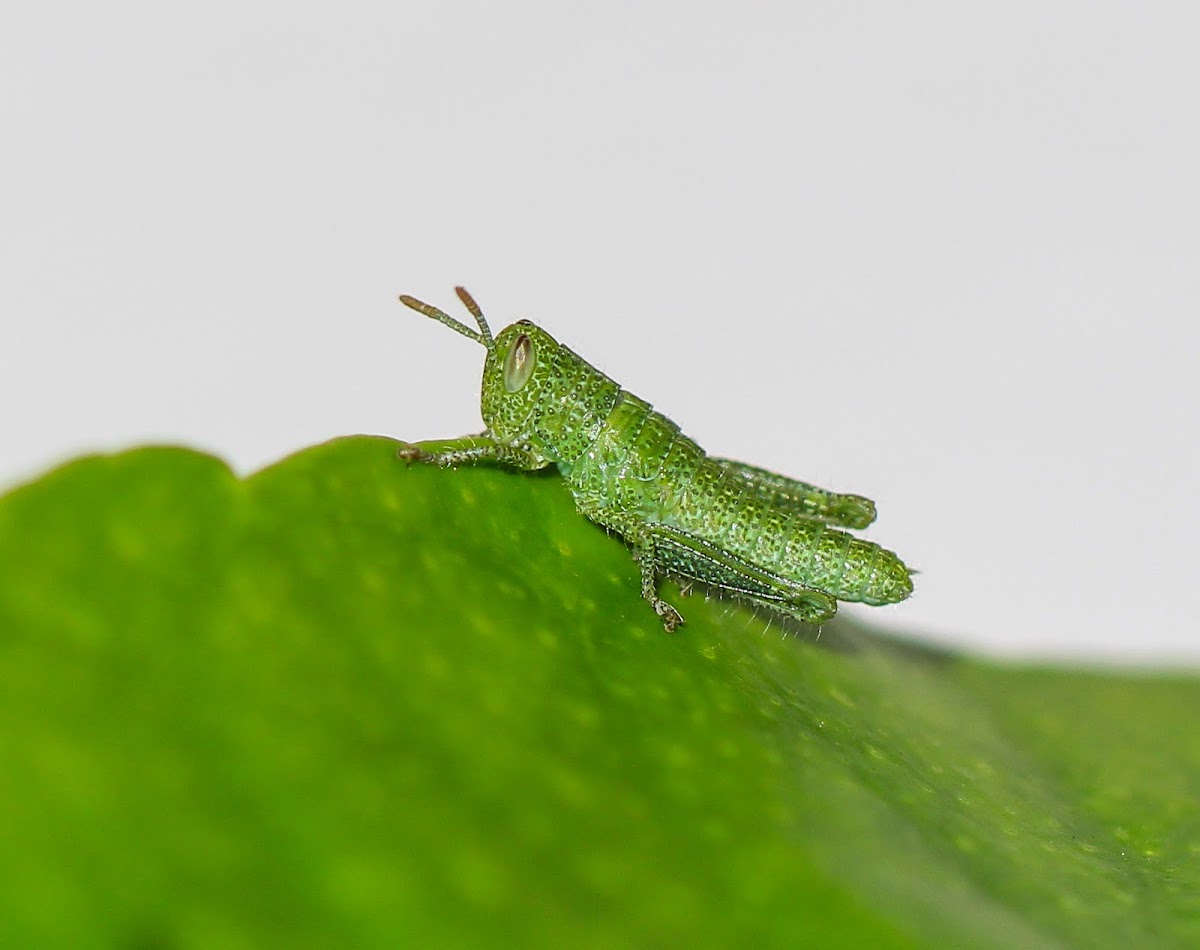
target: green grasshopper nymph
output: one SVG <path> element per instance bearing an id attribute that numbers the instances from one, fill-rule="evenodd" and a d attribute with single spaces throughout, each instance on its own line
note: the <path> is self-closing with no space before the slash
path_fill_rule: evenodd
<path id="1" fill-rule="evenodd" d="M 767 606 L 804 622 L 818 624 L 835 616 L 838 600 L 880 605 L 903 601 L 912 591 L 911 573 L 894 553 L 837 528 L 863 529 L 875 520 L 875 503 L 858 495 L 838 494 L 736 461 L 710 457 L 676 425 L 528 320 L 519 320 L 494 338 L 479 307 L 462 286 L 455 291 L 478 325 L 478 332 L 432 306 L 403 294 L 403 304 L 482 344 L 487 351 L 482 380 L 481 409 L 487 429 L 481 435 L 401 445 L 398 454 L 404 460 L 449 466 L 491 461 L 526 471 L 555 465 L 565 479 L 583 516 L 623 536 L 640 567 L 642 593 L 670 632 L 684 620 L 677 610 L 658 595 L 658 580 L 664 573 L 700 582 L 755 604 Z"/>

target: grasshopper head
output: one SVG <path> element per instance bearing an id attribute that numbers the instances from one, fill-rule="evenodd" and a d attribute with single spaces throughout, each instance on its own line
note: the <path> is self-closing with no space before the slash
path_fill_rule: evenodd
<path id="1" fill-rule="evenodd" d="M 517 439 L 527 431 L 529 421 L 542 393 L 546 379 L 554 372 L 554 355 L 561 347 L 548 333 L 528 320 L 522 320 L 509 326 L 494 338 L 478 305 L 463 287 L 455 287 L 456 293 L 479 326 L 477 332 L 439 309 L 406 295 L 400 297 L 401 302 L 420 313 L 447 325 L 459 333 L 483 345 L 487 350 L 481 388 L 481 409 L 484 421 L 493 437 L 502 443 Z"/>

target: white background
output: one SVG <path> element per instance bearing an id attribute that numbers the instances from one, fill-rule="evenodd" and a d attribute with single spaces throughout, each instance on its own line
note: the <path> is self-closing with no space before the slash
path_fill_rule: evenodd
<path id="1" fill-rule="evenodd" d="M 1198 664 L 1198 321 L 1200 313 L 1200 7 L 1186 3 L 439 3 L 6 3 L 0 24 L 0 485 L 11 485 L 77 453 L 161 440 L 215 451 L 244 473 L 313 442 L 356 431 L 422 439 L 478 431 L 479 347 L 396 303 L 401 291 L 454 310 L 453 283 L 466 283 L 498 327 L 527 316 L 677 421 L 709 450 L 878 499 L 881 517 L 869 534 L 922 570 L 911 602 L 863 614 L 882 624 L 997 653 Z"/>

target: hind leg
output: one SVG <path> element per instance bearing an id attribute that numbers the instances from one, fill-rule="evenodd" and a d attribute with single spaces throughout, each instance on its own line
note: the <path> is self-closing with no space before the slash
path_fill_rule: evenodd
<path id="1" fill-rule="evenodd" d="M 772 603 L 766 604 L 805 623 L 819 625 L 831 620 L 837 614 L 837 600 L 832 596 L 820 591 L 812 590 L 797 592 L 786 604 Z"/>
<path id="2" fill-rule="evenodd" d="M 836 493 L 750 465 L 732 460 L 713 458 L 712 462 L 719 464 L 732 474 L 746 481 L 772 500 L 772 505 L 794 510 L 804 517 L 834 525 L 855 529 L 865 528 L 875 520 L 876 510 L 874 502 L 862 496 Z"/>

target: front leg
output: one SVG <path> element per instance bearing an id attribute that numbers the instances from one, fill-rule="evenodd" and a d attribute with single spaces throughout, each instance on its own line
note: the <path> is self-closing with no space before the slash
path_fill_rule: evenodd
<path id="1" fill-rule="evenodd" d="M 525 470 L 534 470 L 546 467 L 550 463 L 548 459 L 530 450 L 497 441 L 485 433 L 480 435 L 468 436 L 446 440 L 433 440 L 416 443 L 401 442 L 397 450 L 397 457 L 405 461 L 435 464 L 443 468 L 464 464 L 474 464 L 480 462 L 494 462 Z"/>

